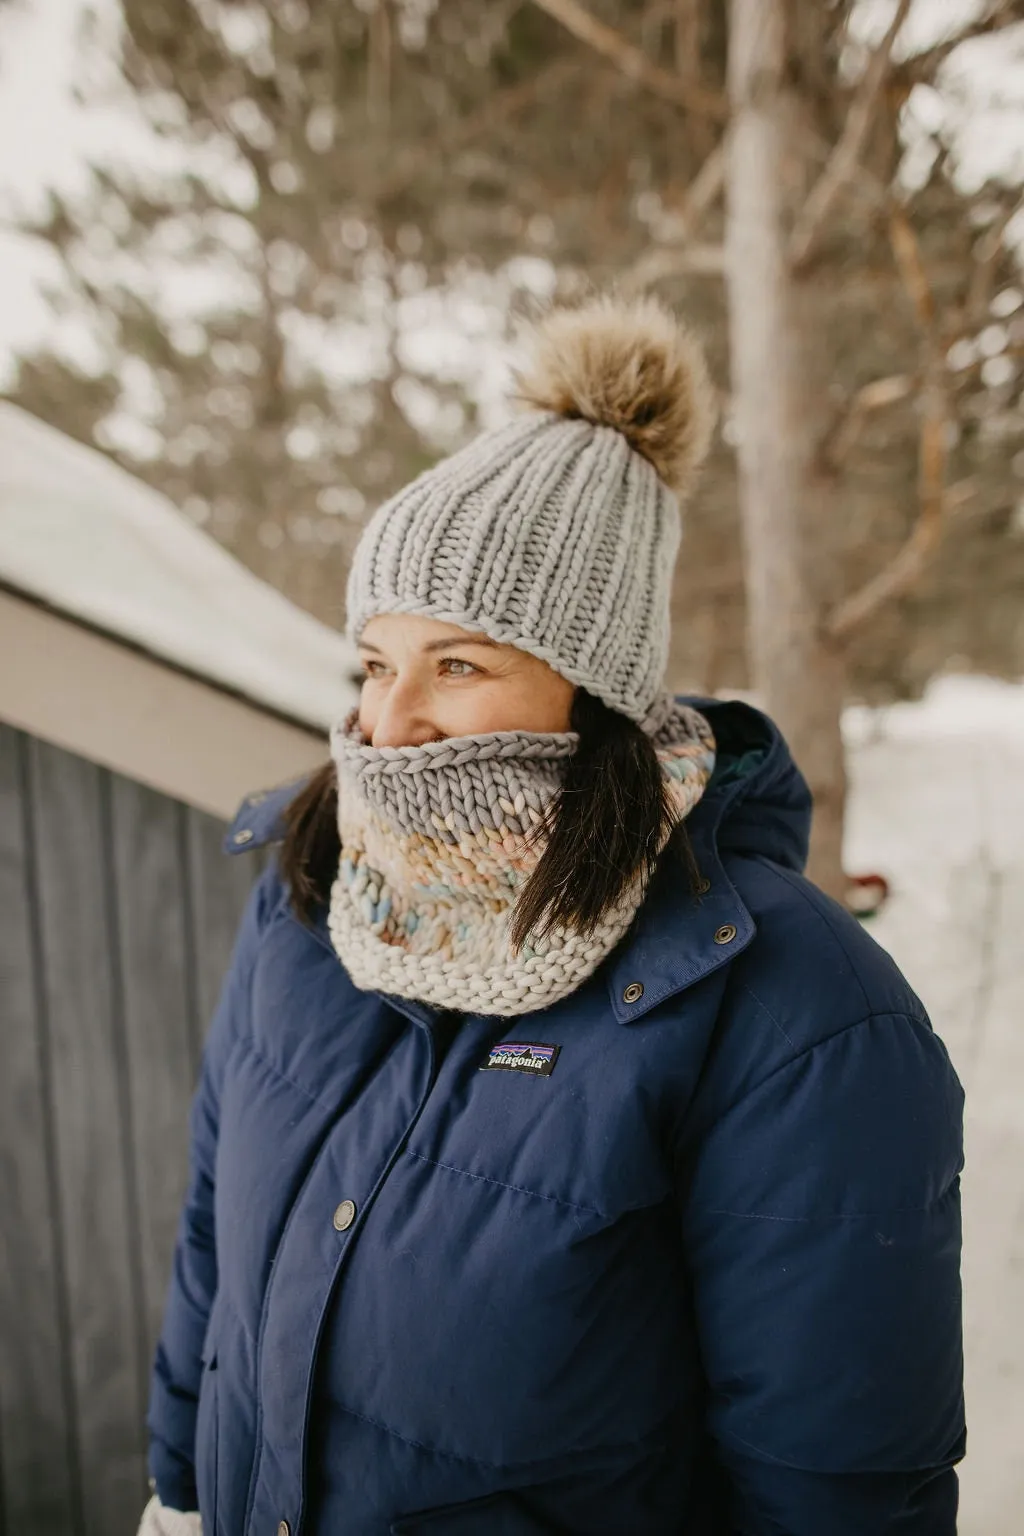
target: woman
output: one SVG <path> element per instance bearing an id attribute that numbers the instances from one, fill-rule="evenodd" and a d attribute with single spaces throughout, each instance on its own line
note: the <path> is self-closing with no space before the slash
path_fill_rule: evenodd
<path id="1" fill-rule="evenodd" d="M 539 1536 L 543 1533 L 832 1536 L 954 1532 L 963 1428 L 959 1269 L 960 1087 L 920 1002 L 892 961 L 847 913 L 803 877 L 810 811 L 809 791 L 774 724 L 753 707 L 662 692 L 679 513 L 712 433 L 710 386 L 696 345 L 658 306 L 602 300 L 546 318 L 519 386 L 525 412 L 424 474 L 370 519 L 349 575 L 347 624 L 366 667 L 360 704 L 332 734 L 332 764 L 308 783 L 246 802 L 227 838 L 233 850 L 282 843 L 251 897 L 208 1043 L 191 1121 L 191 1175 L 152 1382 L 149 1533 L 219 1536 Z"/>

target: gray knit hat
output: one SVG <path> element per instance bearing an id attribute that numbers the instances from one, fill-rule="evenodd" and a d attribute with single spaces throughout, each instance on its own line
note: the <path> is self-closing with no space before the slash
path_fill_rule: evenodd
<path id="1" fill-rule="evenodd" d="M 484 432 L 466 447 L 435 465 L 377 509 L 359 539 L 347 585 L 347 637 L 355 644 L 369 618 L 381 612 L 406 612 L 437 618 L 526 650 L 632 719 L 642 722 L 661 690 L 668 654 L 672 573 L 681 535 L 678 501 L 690 491 L 714 430 L 714 396 L 700 348 L 669 312 L 650 298 L 628 302 L 604 296 L 576 308 L 551 310 L 530 334 L 530 361 L 517 376 L 519 401 L 529 409 L 505 426 Z"/>

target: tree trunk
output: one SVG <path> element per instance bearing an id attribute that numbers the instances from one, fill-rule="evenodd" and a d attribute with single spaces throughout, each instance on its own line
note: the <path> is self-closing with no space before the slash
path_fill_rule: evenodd
<path id="1" fill-rule="evenodd" d="M 787 256 L 788 202 L 798 177 L 793 104 L 787 97 L 784 0 L 730 0 L 729 92 L 732 111 L 727 163 L 726 280 L 729 300 L 733 414 L 739 462 L 751 675 L 758 696 L 782 730 L 815 798 L 809 876 L 838 899 L 843 887 L 841 859 L 845 774 L 840 725 L 846 675 L 842 653 L 822 640 L 819 623 L 834 580 L 832 493 L 815 471 L 818 434 L 827 397 L 819 386 L 826 364 L 807 302 L 801 302 Z"/>

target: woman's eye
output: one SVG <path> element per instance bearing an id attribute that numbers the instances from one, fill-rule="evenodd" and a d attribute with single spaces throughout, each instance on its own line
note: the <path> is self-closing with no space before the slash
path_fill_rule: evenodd
<path id="1" fill-rule="evenodd" d="M 457 677 L 465 677 L 479 671 L 477 667 L 462 658 L 445 657 L 440 660 L 440 665 L 448 671 L 450 675 Z M 364 676 L 375 678 L 383 673 L 384 665 L 381 661 L 368 659 L 363 662 Z"/>

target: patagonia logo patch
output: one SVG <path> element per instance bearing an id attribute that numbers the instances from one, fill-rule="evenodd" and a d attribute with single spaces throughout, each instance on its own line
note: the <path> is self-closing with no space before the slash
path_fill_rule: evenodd
<path id="1" fill-rule="evenodd" d="M 532 1042 L 513 1042 L 500 1043 L 492 1048 L 486 1062 L 482 1064 L 480 1070 L 496 1070 L 519 1071 L 536 1076 L 549 1076 L 553 1072 L 561 1046 Z"/>

